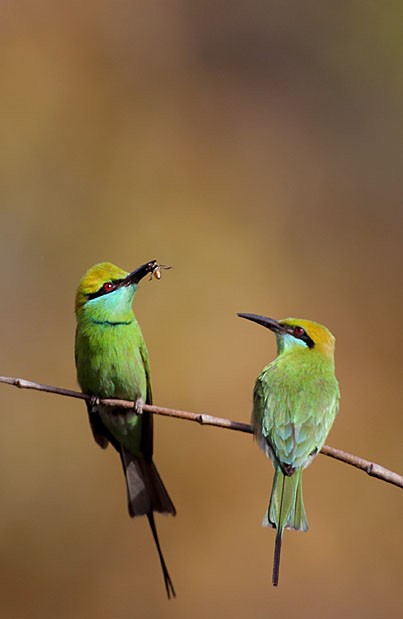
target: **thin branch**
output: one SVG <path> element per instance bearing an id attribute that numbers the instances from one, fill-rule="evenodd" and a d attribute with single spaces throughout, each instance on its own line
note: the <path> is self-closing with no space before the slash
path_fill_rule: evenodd
<path id="1" fill-rule="evenodd" d="M 382 466 L 341 450 L 324 445 L 320 453 L 355 467 L 364 471 L 371 476 L 392 484 L 403 489 L 403 476 Z M 143 410 L 159 415 L 178 418 L 196 422 L 202 425 L 208 425 L 253 434 L 253 428 L 248 424 L 206 414 L 202 414 L 151 405 L 143 404 Z M 19 378 L 0 376 L 0 382 L 24 389 L 29 389 L 90 401 L 94 401 L 94 397 L 79 392 L 42 384 Z M 97 402 L 107 406 L 118 406 L 122 408 L 135 409 L 135 403 L 131 401 L 112 399 L 101 399 L 95 398 Z"/>

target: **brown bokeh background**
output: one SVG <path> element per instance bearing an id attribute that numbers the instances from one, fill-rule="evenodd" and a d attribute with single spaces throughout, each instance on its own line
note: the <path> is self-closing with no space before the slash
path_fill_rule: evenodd
<path id="1" fill-rule="evenodd" d="M 143 281 L 134 305 L 149 347 L 155 403 L 248 421 L 255 375 L 275 354 L 274 338 L 261 328 L 237 319 L 236 311 L 311 318 L 328 325 L 337 337 L 337 367 L 343 405 L 328 442 L 402 472 L 402 151 L 402 3 L 291 3 L 174 1 L 58 2 L 2 2 L 0 27 L 1 79 L 0 115 L 1 255 L 2 270 L 0 372 L 75 389 L 73 300 L 78 279 L 95 262 L 108 259 L 129 270 L 152 258 L 174 266 L 159 283 Z M 179 596 L 168 604 L 155 551 L 145 519 L 130 521 L 126 512 L 124 483 L 116 453 L 100 451 L 92 440 L 82 402 L 10 388 L 0 387 L 2 413 L 0 487 L 0 616 L 5 619 L 204 617 L 402 617 L 402 491 L 321 455 L 305 474 L 305 500 L 310 526 L 309 534 L 285 533 L 279 590 L 270 585 L 274 533 L 259 527 L 270 493 L 272 469 L 249 436 L 164 418 L 156 419 L 156 462 L 179 510 L 176 519 L 158 517 L 161 540 Z"/>

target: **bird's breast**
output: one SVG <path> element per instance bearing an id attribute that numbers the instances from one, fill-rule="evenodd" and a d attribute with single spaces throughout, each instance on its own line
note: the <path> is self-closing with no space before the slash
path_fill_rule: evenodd
<path id="1" fill-rule="evenodd" d="M 76 360 L 78 380 L 83 392 L 106 398 L 117 398 L 134 400 L 140 398 L 145 400 L 147 391 L 147 378 L 140 350 L 140 343 L 133 328 L 129 325 L 118 325 L 118 326 L 82 331 L 77 330 L 76 343 Z"/>

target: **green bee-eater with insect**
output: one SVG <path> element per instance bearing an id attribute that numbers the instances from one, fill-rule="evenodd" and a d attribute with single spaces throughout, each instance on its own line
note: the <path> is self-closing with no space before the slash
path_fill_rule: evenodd
<path id="1" fill-rule="evenodd" d="M 143 403 L 152 404 L 152 398 L 148 352 L 138 323 L 132 309 L 132 302 L 139 283 L 148 274 L 160 278 L 160 268 L 166 268 L 152 260 L 129 273 L 108 262 L 97 264 L 88 270 L 80 282 L 77 292 L 75 305 L 77 324 L 75 346 L 75 355 L 78 381 L 83 392 L 95 397 L 87 405 L 91 428 L 96 442 L 104 449 L 111 443 L 120 456 L 126 480 L 129 513 L 131 517 L 142 515 L 147 515 L 159 556 L 168 597 L 176 594 L 159 543 L 153 512 L 176 515 L 175 508 L 153 462 L 153 416 L 140 408 Z M 120 407 L 111 407 L 100 405 L 96 398 L 115 398 L 136 401 L 138 412 Z"/>

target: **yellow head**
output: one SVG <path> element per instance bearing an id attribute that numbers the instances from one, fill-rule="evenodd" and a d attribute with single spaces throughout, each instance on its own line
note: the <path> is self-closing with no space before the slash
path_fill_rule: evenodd
<path id="1" fill-rule="evenodd" d="M 317 351 L 323 354 L 331 360 L 334 358 L 335 339 L 331 332 L 324 326 L 309 320 L 293 318 L 289 318 L 278 321 L 263 316 L 252 314 L 238 314 L 239 316 L 258 323 L 268 328 L 276 334 L 278 349 L 279 354 L 293 350 L 300 350 L 301 347 L 308 350 Z"/>
<path id="2" fill-rule="evenodd" d="M 122 281 L 127 277 L 128 273 L 110 262 L 103 262 L 95 265 L 90 268 L 81 279 L 76 293 L 75 308 L 77 313 L 89 300 L 96 298 L 95 294 L 101 296 L 110 292 L 117 283 Z"/>
<path id="3" fill-rule="evenodd" d="M 335 347 L 335 338 L 331 332 L 324 326 L 316 322 L 304 319 L 288 318 L 279 321 L 279 324 L 283 326 L 286 330 L 285 335 L 288 335 L 295 340 L 299 340 L 304 343 L 310 348 L 323 353 L 333 360 Z"/>
<path id="4" fill-rule="evenodd" d="M 130 307 L 139 282 L 145 275 L 155 273 L 160 267 L 154 259 L 142 265 L 133 271 L 129 273 L 118 267 L 108 262 L 103 262 L 95 265 L 89 269 L 80 281 L 76 294 L 75 309 L 77 316 L 81 315 L 84 310 L 92 311 L 98 313 L 115 313 L 126 310 Z"/>

